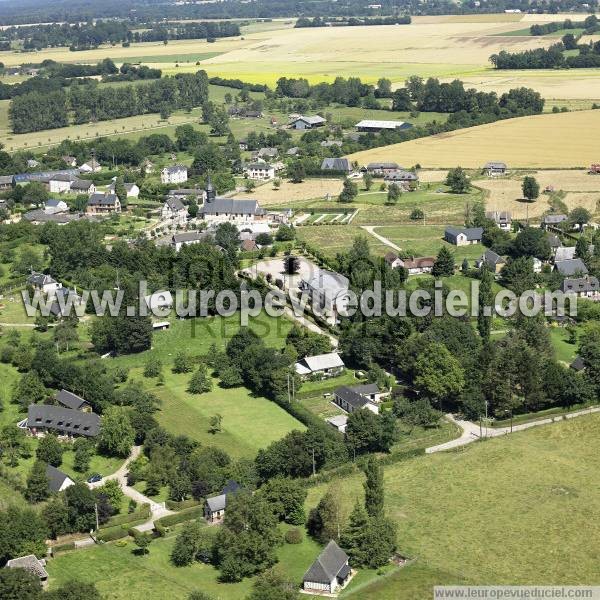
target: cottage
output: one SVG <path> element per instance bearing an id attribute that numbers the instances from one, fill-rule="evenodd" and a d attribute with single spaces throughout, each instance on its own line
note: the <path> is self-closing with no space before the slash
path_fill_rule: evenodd
<path id="1" fill-rule="evenodd" d="M 390 252 L 385 255 L 384 259 L 391 268 L 405 268 L 408 272 L 409 275 L 431 273 L 435 262 L 435 257 L 413 257 L 402 259 L 393 253 Z"/>
<path id="2" fill-rule="evenodd" d="M 46 466 L 46 474 L 48 481 L 49 492 L 58 493 L 75 484 L 75 482 L 66 474 L 49 464 Z"/>
<path id="3" fill-rule="evenodd" d="M 80 172 L 87 173 L 93 173 L 101 171 L 102 167 L 98 161 L 94 158 L 87 162 L 82 164 L 79 168 Z"/>
<path id="4" fill-rule="evenodd" d="M 245 239 L 241 241 L 240 246 L 240 250 L 243 252 L 251 252 L 259 250 L 259 247 L 254 239 Z"/>
<path id="5" fill-rule="evenodd" d="M 497 161 L 491 161 L 486 163 L 483 170 L 489 177 L 493 177 L 502 176 L 507 173 L 507 167 L 506 163 Z"/>
<path id="6" fill-rule="evenodd" d="M 306 572 L 303 577 L 303 587 L 304 591 L 320 594 L 325 593 L 332 594 L 347 584 L 350 578 L 351 572 L 348 555 L 342 550 L 334 540 L 331 540 L 315 561 Z"/>
<path id="7" fill-rule="evenodd" d="M 311 129 L 315 127 L 321 127 L 326 123 L 326 119 L 318 115 L 310 116 L 305 116 L 301 115 L 296 118 L 290 123 L 290 127 L 297 130 L 302 130 Z"/>
<path id="8" fill-rule="evenodd" d="M 367 384 L 363 384 L 350 387 L 351 390 L 365 397 L 370 401 L 379 404 L 384 396 L 388 395 L 390 391 L 381 391 L 376 383 L 371 383 Z"/>
<path id="9" fill-rule="evenodd" d="M 333 400 L 335 404 L 348 413 L 352 413 L 356 410 L 367 409 L 376 414 L 380 413 L 377 405 L 374 401 L 370 400 L 368 396 L 360 393 L 353 388 L 345 386 L 335 389 L 333 396 Z"/>
<path id="10" fill-rule="evenodd" d="M 184 246 L 200 243 L 210 237 L 208 233 L 195 230 L 191 231 L 174 234 L 171 237 L 169 243 L 175 250 L 177 253 Z"/>
<path id="11" fill-rule="evenodd" d="M 390 131 L 405 130 L 413 127 L 413 125 L 409 123 L 401 121 L 383 120 L 375 120 L 365 119 L 358 122 L 355 126 L 358 132 L 371 132 Z"/>
<path id="12" fill-rule="evenodd" d="M 104 214 L 121 213 L 121 203 L 116 194 L 109 194 L 95 193 L 90 196 L 86 209 L 86 213 L 94 215 L 97 214 Z"/>
<path id="13" fill-rule="evenodd" d="M 255 154 L 255 158 L 264 159 L 274 159 L 278 156 L 278 152 L 277 148 L 273 147 L 263 147 L 258 150 Z"/>
<path id="14" fill-rule="evenodd" d="M 4 176 L 0 176 L 0 190 L 8 190 L 12 188 L 13 187 L 14 177 L 11 175 L 2 175 Z"/>
<path id="15" fill-rule="evenodd" d="M 26 426 L 32 435 L 37 436 L 44 435 L 48 430 L 64 436 L 73 437 L 77 436 L 92 437 L 96 437 L 100 430 L 100 418 L 97 414 L 50 405 L 38 404 L 31 404 L 28 408 L 28 416 L 26 422 Z"/>
<path id="16" fill-rule="evenodd" d="M 559 261 L 555 261 L 554 268 L 557 271 L 562 275 L 566 277 L 570 277 L 574 275 L 578 275 L 580 276 L 588 274 L 588 270 L 586 266 L 583 261 L 579 258 L 574 258 L 574 259 Z"/>
<path id="17" fill-rule="evenodd" d="M 62 213 L 68 211 L 69 207 L 68 207 L 67 203 L 62 200 L 54 199 L 51 198 L 46 201 L 44 205 L 44 212 L 48 214 L 55 214 Z"/>
<path id="18" fill-rule="evenodd" d="M 388 183 L 394 183 L 399 184 L 404 190 L 409 191 L 416 189 L 419 179 L 417 174 L 411 171 L 403 170 L 395 170 L 387 173 L 384 177 L 384 181 Z"/>
<path id="19" fill-rule="evenodd" d="M 558 262 L 566 260 L 570 260 L 575 258 L 575 254 L 576 248 L 575 246 L 562 246 L 557 248 L 555 252 L 554 257 L 555 262 Z"/>
<path id="20" fill-rule="evenodd" d="M 402 169 L 397 163 L 391 162 L 371 162 L 366 167 L 366 171 L 372 175 L 377 176 L 384 176 L 400 170 Z"/>
<path id="21" fill-rule="evenodd" d="M 343 372 L 345 365 L 338 353 L 334 352 L 313 356 L 306 356 L 295 364 L 295 371 L 302 377 L 307 377 L 317 374 L 330 377 L 338 375 Z"/>
<path id="22" fill-rule="evenodd" d="M 225 513 L 228 497 L 238 492 L 241 488 L 239 484 L 233 480 L 229 480 L 221 492 L 221 494 L 217 496 L 207 498 L 205 502 L 204 511 L 205 519 L 210 522 L 218 521 L 222 519 Z"/>
<path id="23" fill-rule="evenodd" d="M 67 408 L 74 410 L 78 410 L 84 412 L 91 412 L 91 407 L 89 403 L 85 400 L 79 396 L 73 393 L 63 389 L 61 389 L 55 396 L 57 402 Z"/>
<path id="24" fill-rule="evenodd" d="M 72 182 L 75 179 L 72 175 L 59 173 L 59 174 L 54 175 L 48 179 L 48 185 L 50 193 L 67 193 L 71 191 Z"/>
<path id="25" fill-rule="evenodd" d="M 27 279 L 27 284 L 32 286 L 34 290 L 50 296 L 55 294 L 58 289 L 62 287 L 62 285 L 49 275 L 42 273 L 31 271 L 31 272 Z"/>
<path id="26" fill-rule="evenodd" d="M 161 172 L 161 183 L 166 184 L 173 184 L 184 183 L 188 178 L 188 171 L 186 166 L 180 165 L 174 165 L 163 168 Z"/>
<path id="27" fill-rule="evenodd" d="M 126 197 L 130 197 L 137 198 L 139 197 L 140 190 L 136 183 L 124 183 L 124 187 L 126 192 Z M 113 178 L 113 183 L 110 184 L 107 189 L 109 193 L 115 193 L 116 183 Z"/>
<path id="28" fill-rule="evenodd" d="M 563 214 L 549 214 L 544 216 L 541 226 L 543 229 L 554 228 L 568 220 L 567 215 Z"/>
<path id="29" fill-rule="evenodd" d="M 245 166 L 244 171 L 246 177 L 253 180 L 267 180 L 275 178 L 275 168 L 271 165 L 267 163 L 255 162 L 257 163 L 251 163 Z"/>
<path id="30" fill-rule="evenodd" d="M 186 224 L 188 215 L 188 209 L 178 197 L 168 196 L 165 201 L 161 210 L 161 221 L 169 221 L 174 225 L 184 226 Z"/>
<path id="31" fill-rule="evenodd" d="M 81 179 L 74 179 L 70 185 L 70 191 L 73 193 L 86 193 L 89 195 L 96 193 L 96 187 L 93 181 Z"/>
<path id="32" fill-rule="evenodd" d="M 398 255 L 392 252 L 387 252 L 384 257 L 385 262 L 393 269 L 403 267 L 403 262 L 398 256 Z"/>
<path id="33" fill-rule="evenodd" d="M 19 568 L 24 569 L 40 579 L 41 584 L 45 587 L 48 579 L 48 574 L 45 568 L 46 564 L 45 559 L 38 559 L 35 555 L 31 554 L 17 558 L 8 560 L 6 566 L 8 568 Z"/>
<path id="34" fill-rule="evenodd" d="M 346 158 L 326 158 L 322 160 L 321 169 L 323 171 L 331 171 L 343 173 L 350 173 L 352 170 L 349 160 Z"/>
<path id="35" fill-rule="evenodd" d="M 495 223 L 497 227 L 504 231 L 510 231 L 512 223 L 512 217 L 510 212 L 506 211 L 491 211 L 486 213 L 486 218 L 490 219 Z"/>
<path id="36" fill-rule="evenodd" d="M 483 227 L 465 228 L 459 228 L 448 226 L 445 230 L 444 239 L 448 242 L 457 246 L 470 245 L 480 243 L 483 235 Z"/>
<path id="37" fill-rule="evenodd" d="M 584 276 L 586 277 L 572 278 L 565 278 L 562 283 L 560 289 L 564 293 L 575 293 L 578 297 L 589 298 L 596 300 L 600 300 L 600 287 L 598 279 L 593 276 Z"/>
<path id="38" fill-rule="evenodd" d="M 498 274 L 503 269 L 506 264 L 506 260 L 502 257 L 496 253 L 491 250 L 487 250 L 482 256 L 476 263 L 477 267 L 480 268 L 485 265 L 494 273 Z"/>
<path id="39" fill-rule="evenodd" d="M 312 307 L 313 311 L 324 316 L 330 323 L 335 324 L 338 320 L 338 313 L 346 310 L 349 300 L 349 280 L 344 276 L 335 272 L 318 269 L 315 274 L 306 279 L 301 281 L 299 287 L 301 291 L 307 293 Z"/>

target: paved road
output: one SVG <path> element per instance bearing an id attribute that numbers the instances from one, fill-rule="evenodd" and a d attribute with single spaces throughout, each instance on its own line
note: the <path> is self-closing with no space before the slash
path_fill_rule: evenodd
<path id="1" fill-rule="evenodd" d="M 371 235 L 377 239 L 384 244 L 399 252 L 402 251 L 400 247 L 383 236 L 375 232 L 375 226 L 362 225 L 361 228 L 368 232 Z"/>
<path id="2" fill-rule="evenodd" d="M 469 421 L 456 419 L 452 414 L 446 414 L 446 419 L 455 424 L 461 428 L 462 432 L 461 436 L 448 442 L 431 447 L 426 449 L 426 453 L 430 454 L 459 447 L 473 442 L 479 439 L 480 435 L 487 438 L 497 437 L 528 429 L 561 421 L 564 418 L 571 419 L 586 415 L 600 412 L 600 407 L 591 407 L 593 408 L 584 409 L 564 415 L 558 415 L 521 424 L 514 425 L 513 427 L 480 427 L 480 425 Z"/>
<path id="3" fill-rule="evenodd" d="M 127 485 L 127 474 L 129 470 L 129 464 L 141 455 L 142 446 L 134 446 L 129 457 L 121 466 L 117 471 L 110 475 L 103 477 L 101 481 L 87 485 L 92 488 L 98 487 L 109 480 L 118 480 L 125 495 L 133 499 L 139 504 L 146 503 L 150 505 L 151 511 L 151 517 L 149 521 L 135 527 L 141 531 L 152 530 L 154 520 L 174 513 L 172 510 L 166 509 L 162 503 L 157 503 L 132 487 Z"/>

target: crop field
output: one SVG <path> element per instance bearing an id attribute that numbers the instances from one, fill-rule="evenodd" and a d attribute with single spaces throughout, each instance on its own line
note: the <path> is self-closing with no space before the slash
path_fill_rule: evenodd
<path id="1" fill-rule="evenodd" d="M 552 584 L 598 584 L 599 577 L 595 566 L 599 557 L 598 536 L 600 505 L 598 494 L 600 479 L 595 464 L 594 449 L 599 439 L 600 416 L 590 416 L 468 446 L 461 451 L 428 456 L 385 467 L 386 511 L 399 525 L 398 540 L 400 554 L 417 558 L 414 566 L 432 573 L 428 576 L 406 568 L 361 590 L 360 600 L 423 600 L 430 597 L 433 583 L 512 584 L 536 584 L 542 581 Z M 363 475 L 336 480 L 330 484 L 342 493 L 347 511 L 353 506 L 356 496 L 362 494 Z M 308 507 L 315 506 L 327 486 L 309 489 Z M 493 556 L 494 560 L 482 561 L 481 556 Z"/>
<path id="2" fill-rule="evenodd" d="M 266 183 L 257 187 L 248 194 L 244 193 L 238 193 L 234 198 L 241 198 L 250 197 L 257 200 L 264 206 L 274 206 L 279 205 L 288 206 L 295 202 L 316 199 L 324 199 L 329 195 L 332 199 L 338 195 L 342 189 L 342 179 L 307 179 L 300 183 L 292 183 L 285 180 L 281 180 L 281 185 L 279 189 L 274 188 L 271 182 Z"/>
<path id="3" fill-rule="evenodd" d="M 502 160 L 512 168 L 555 168 L 584 167 L 598 160 L 598 151 L 595 132 L 600 126 L 600 110 L 553 114 L 547 114 L 511 119 L 414 140 L 407 142 L 364 151 L 353 154 L 348 157 L 363 164 L 375 161 L 394 161 L 400 164 L 413 164 L 417 162 L 426 168 L 447 168 L 459 165 L 468 168 L 480 168 L 489 160 Z"/>

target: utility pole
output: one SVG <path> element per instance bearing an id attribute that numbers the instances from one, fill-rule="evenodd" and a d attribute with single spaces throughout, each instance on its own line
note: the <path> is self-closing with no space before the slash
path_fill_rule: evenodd
<path id="1" fill-rule="evenodd" d="M 313 477 L 316 476 L 316 472 L 315 455 L 315 451 L 313 446 L 312 451 L 312 463 Z"/>
<path id="2" fill-rule="evenodd" d="M 99 529 L 99 525 L 98 508 L 97 503 L 95 503 L 95 509 L 96 527 L 96 531 L 97 533 Z"/>

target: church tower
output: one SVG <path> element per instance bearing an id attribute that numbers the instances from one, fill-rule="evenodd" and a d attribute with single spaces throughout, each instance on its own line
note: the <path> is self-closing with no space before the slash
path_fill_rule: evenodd
<path id="1" fill-rule="evenodd" d="M 213 185 L 211 179 L 210 174 L 209 172 L 205 189 L 206 195 L 206 203 L 210 203 L 214 201 L 216 197 L 216 191 Z"/>

